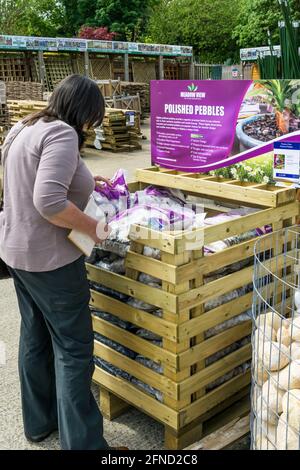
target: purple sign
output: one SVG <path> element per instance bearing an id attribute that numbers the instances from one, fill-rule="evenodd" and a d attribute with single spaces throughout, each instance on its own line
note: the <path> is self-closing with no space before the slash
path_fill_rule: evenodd
<path id="1" fill-rule="evenodd" d="M 152 161 L 156 164 L 185 171 L 199 171 L 202 166 L 211 165 L 229 156 L 234 142 L 236 124 L 243 99 L 252 82 L 248 81 L 151 81 L 152 147 Z"/>
<path id="2" fill-rule="evenodd" d="M 273 150 L 274 142 L 281 141 L 300 142 L 300 119 L 289 110 L 289 123 L 286 129 L 282 129 L 282 125 L 271 135 L 270 126 L 275 129 L 277 112 L 275 100 L 273 98 L 273 106 L 267 104 L 272 97 L 262 85 L 249 80 L 228 80 L 220 81 L 209 80 L 205 81 L 151 81 L 151 139 L 152 163 L 164 167 L 189 172 L 206 172 L 258 156 Z M 250 135 L 255 131 L 255 137 Z"/>

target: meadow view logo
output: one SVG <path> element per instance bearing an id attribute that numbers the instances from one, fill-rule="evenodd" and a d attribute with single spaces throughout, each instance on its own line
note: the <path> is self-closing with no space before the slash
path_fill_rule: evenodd
<path id="1" fill-rule="evenodd" d="M 198 86 L 196 86 L 193 84 L 187 87 L 190 92 L 196 92 L 198 90 Z"/>
<path id="2" fill-rule="evenodd" d="M 202 99 L 206 97 L 206 93 L 204 92 L 198 92 L 198 86 L 196 86 L 193 82 L 192 84 L 187 86 L 188 91 L 181 92 L 180 94 L 181 98 L 191 98 Z"/>

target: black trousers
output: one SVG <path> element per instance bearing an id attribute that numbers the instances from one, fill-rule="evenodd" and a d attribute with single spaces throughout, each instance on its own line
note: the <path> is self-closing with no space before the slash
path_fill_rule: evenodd
<path id="1" fill-rule="evenodd" d="M 93 358 L 93 334 L 91 317 L 89 307 L 89 290 L 83 256 L 76 261 L 54 271 L 39 273 L 28 272 L 9 268 L 14 281 L 21 315 L 21 326 L 19 350 L 19 371 L 21 387 L 23 418 L 25 434 L 31 436 L 37 436 L 58 427 L 62 450 L 94 450 L 107 449 L 108 445 L 103 436 L 103 419 L 91 391 L 91 382 L 94 369 Z"/>

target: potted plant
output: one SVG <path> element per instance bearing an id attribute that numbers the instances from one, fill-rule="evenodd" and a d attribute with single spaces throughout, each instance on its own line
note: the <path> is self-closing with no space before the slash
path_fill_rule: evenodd
<path id="1" fill-rule="evenodd" d="M 261 145 L 262 141 L 267 141 L 275 137 L 286 134 L 290 131 L 290 124 L 293 120 L 298 108 L 292 102 L 292 98 L 294 93 L 299 86 L 299 80 L 258 80 L 255 85 L 249 96 L 256 97 L 260 97 L 267 106 L 273 110 L 273 113 L 260 114 L 240 122 L 237 127 L 237 135 L 240 141 L 241 150 Z M 247 132 L 247 126 L 251 128 L 251 136 Z M 256 137 L 256 128 L 258 129 Z M 263 140 L 260 136 L 264 136 Z"/>

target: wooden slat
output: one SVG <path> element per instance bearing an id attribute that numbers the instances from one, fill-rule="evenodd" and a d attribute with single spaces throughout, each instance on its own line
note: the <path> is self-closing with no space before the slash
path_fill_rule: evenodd
<path id="1" fill-rule="evenodd" d="M 223 401 L 249 384 L 251 379 L 251 372 L 247 372 L 232 379 L 206 395 L 195 402 L 186 407 L 186 409 L 180 412 L 180 427 L 182 427 L 193 421 L 195 418 L 195 416 L 200 416 L 206 412 L 213 408 Z"/>
<path id="2" fill-rule="evenodd" d="M 149 228 L 138 225 L 133 224 L 130 229 L 129 238 L 130 240 L 135 241 L 143 245 L 158 249 L 166 253 L 175 254 L 175 240 L 173 235 L 166 232 L 161 232 L 149 229 Z"/>
<path id="3" fill-rule="evenodd" d="M 279 220 L 284 220 L 299 214 L 299 202 L 293 202 L 289 204 L 275 208 L 260 210 L 254 213 L 226 222 L 198 229 L 191 231 L 187 231 L 182 234 L 175 236 L 176 242 L 176 253 L 183 252 L 191 246 L 193 240 L 197 240 L 197 244 L 201 244 L 201 240 L 203 240 L 203 244 L 208 244 L 216 241 L 223 240 L 232 236 L 241 234 L 253 229 L 275 222 Z"/>
<path id="4" fill-rule="evenodd" d="M 153 417 L 160 422 L 176 429 L 178 428 L 178 413 L 150 396 L 128 382 L 117 377 L 111 375 L 96 366 L 93 378 L 95 382 L 103 386 L 125 401 L 149 415 Z"/>
<path id="5" fill-rule="evenodd" d="M 117 300 L 95 291 L 91 289 L 91 296 L 90 305 L 95 308 L 114 315 L 123 320 L 131 323 L 141 328 L 143 328 L 153 332 L 160 336 L 168 339 L 172 341 L 177 341 L 178 335 L 178 328 L 176 324 L 172 323 L 141 310 L 135 308 L 123 302 Z"/>
<path id="6" fill-rule="evenodd" d="M 281 204 L 294 200 L 296 192 L 292 188 L 284 189 L 275 189 L 271 188 L 262 189 L 245 186 L 241 183 L 240 185 L 231 185 L 226 183 L 210 180 L 202 176 L 196 175 L 185 176 L 168 173 L 167 175 L 156 168 L 156 170 L 141 169 L 136 171 L 136 179 L 141 182 L 151 184 L 161 185 L 160 186 L 192 191 L 204 196 L 219 196 L 229 200 L 242 202 L 244 201 L 252 202 L 260 206 L 275 207 Z"/>
<path id="7" fill-rule="evenodd" d="M 180 343 L 171 341 L 164 339 L 163 344 L 164 349 L 176 354 L 189 350 L 190 344 L 189 340 L 184 340 Z M 179 266 L 186 263 L 190 260 L 190 253 L 188 252 L 180 255 L 173 255 L 162 253 L 162 261 L 166 263 L 173 263 L 174 266 Z M 189 282 L 185 281 L 180 284 L 174 284 L 164 281 L 162 283 L 162 289 L 168 292 L 171 292 L 175 294 L 179 294 L 182 292 L 186 292 L 189 288 Z M 189 367 L 185 370 L 181 370 L 174 372 L 167 369 L 164 370 L 164 375 L 177 383 L 179 383 L 182 379 L 190 376 L 190 369 Z M 178 399 L 175 401 L 164 395 L 164 403 L 173 409 L 178 410 L 190 403 L 190 396 L 183 399 Z M 173 317 L 173 313 L 167 309 L 163 309 L 163 318 L 169 321 L 171 321 Z M 189 320 L 189 311 L 182 313 L 181 314 L 185 320 Z M 165 437 L 167 442 L 169 439 L 167 430 Z"/>
<path id="8" fill-rule="evenodd" d="M 127 372 L 143 382 L 155 388 L 169 396 L 174 400 L 178 399 L 178 385 L 171 380 L 132 359 L 129 358 L 105 345 L 96 340 L 94 341 L 94 355 L 101 358 L 115 366 Z"/>
<path id="9" fill-rule="evenodd" d="M 103 270 L 90 264 L 86 264 L 88 279 L 92 281 L 103 285 L 107 287 L 127 295 L 138 299 L 160 308 L 165 308 L 177 314 L 177 296 L 163 291 L 160 289 L 151 287 L 124 276 Z"/>
<path id="10" fill-rule="evenodd" d="M 248 284 L 252 282 L 253 270 L 255 269 L 251 266 L 211 282 L 201 287 L 193 289 L 189 292 L 179 296 L 179 308 L 185 309 L 188 308 L 192 308 L 202 303 L 218 297 L 228 292 Z M 291 266 L 294 261 L 288 258 L 288 255 L 293 254 L 288 252 L 286 257 L 277 259 L 278 258 L 273 258 L 267 261 L 267 267 L 264 269 L 272 271 L 273 269 L 277 270 L 284 266 Z"/>
<path id="11" fill-rule="evenodd" d="M 126 332 L 114 325 L 92 315 L 93 321 L 93 325 L 94 331 L 99 333 L 131 349 L 137 353 L 149 358 L 160 364 L 167 365 L 172 368 L 177 369 L 177 356 L 174 354 L 159 347 L 154 345 L 148 341 L 138 337 L 132 333 Z"/>
<path id="12" fill-rule="evenodd" d="M 178 283 L 176 275 L 176 266 L 171 265 L 155 259 L 147 257 L 141 254 L 136 253 L 129 251 L 126 256 L 125 265 L 126 263 L 126 268 L 135 269 L 141 272 L 148 274 L 157 278 L 161 280 L 169 282 L 174 284 Z M 181 281 L 187 280 L 187 277 Z"/>
<path id="13" fill-rule="evenodd" d="M 188 308 L 192 308 L 197 306 L 212 299 L 220 297 L 220 296 L 251 283 L 253 274 L 253 267 L 249 267 L 242 270 L 232 274 L 227 275 L 222 278 L 215 280 L 200 287 L 190 290 L 190 292 L 180 295 L 179 300 L 179 308 L 185 309 Z"/>
<path id="14" fill-rule="evenodd" d="M 201 416 L 197 418 L 187 425 L 177 431 L 177 432 L 173 430 L 174 438 L 172 442 L 174 449 L 183 449 L 196 441 L 198 441 L 203 437 L 210 434 L 231 421 L 242 416 L 249 414 L 250 404 L 249 394 L 250 396 L 249 385 L 225 400 Z M 197 436 L 198 423 L 203 424 L 203 435 Z M 170 449 L 170 447 L 165 445 L 166 449 Z"/>
<path id="15" fill-rule="evenodd" d="M 230 328 L 223 332 L 206 340 L 198 345 L 191 347 L 189 351 L 181 353 L 178 358 L 179 364 L 180 369 L 196 363 L 200 357 L 204 359 L 223 349 L 228 346 L 237 341 L 251 334 L 252 328 L 252 321 L 247 321 L 243 323 L 234 327 Z"/>
<path id="16" fill-rule="evenodd" d="M 239 441 L 248 435 L 250 431 L 250 416 L 248 415 L 242 418 L 237 418 L 232 421 L 214 432 L 205 437 L 198 442 L 191 445 L 184 449 L 188 451 L 211 450 L 223 450 Z"/>
<path id="17" fill-rule="evenodd" d="M 187 379 L 180 383 L 179 390 L 180 388 L 180 397 L 182 398 L 191 394 L 208 385 L 240 365 L 243 364 L 251 359 L 251 355 L 252 349 L 251 344 L 248 344 L 234 352 L 217 361 L 211 365 L 201 370 Z"/>
<path id="18" fill-rule="evenodd" d="M 199 318 L 194 318 L 178 326 L 178 335 L 179 339 L 184 338 L 191 338 L 212 328 L 250 309 L 253 301 L 253 293 L 251 292 L 243 296 L 237 298 L 220 306 L 205 313 Z"/>
<path id="19" fill-rule="evenodd" d="M 206 256 L 202 259 L 197 260 L 186 265 L 177 268 L 176 273 L 176 282 L 179 282 L 183 279 L 192 279 L 197 275 L 202 273 L 207 275 L 221 268 L 228 266 L 233 263 L 247 259 L 249 259 L 254 256 L 254 246 L 261 237 L 255 237 L 255 238 L 238 244 L 227 248 L 219 252 Z M 277 242 L 267 237 L 263 244 L 260 245 L 261 252 L 273 248 Z M 285 240 L 283 236 L 278 239 L 278 243 L 284 243 Z M 291 233 L 288 237 L 290 241 L 292 237 Z"/>

